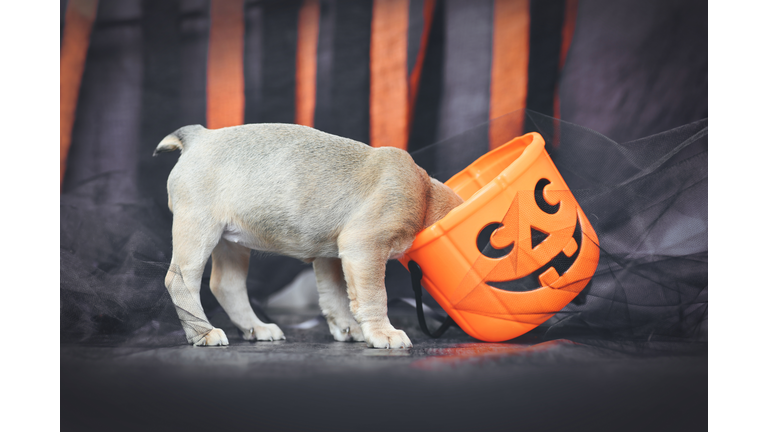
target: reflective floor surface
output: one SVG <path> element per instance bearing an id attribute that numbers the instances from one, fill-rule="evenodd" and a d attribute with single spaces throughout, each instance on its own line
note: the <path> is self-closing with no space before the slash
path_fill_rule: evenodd
<path id="1" fill-rule="evenodd" d="M 223 316 L 211 315 L 211 321 L 225 329 L 232 345 L 225 347 L 160 346 L 110 343 L 109 337 L 97 343 L 61 345 L 61 430 L 151 431 L 155 430 L 374 431 L 404 430 L 433 431 L 551 430 L 690 431 L 707 429 L 707 343 L 618 342 L 547 338 L 535 333 L 507 343 L 481 343 L 454 327 L 436 341 L 420 333 L 414 311 L 400 308 L 389 311 L 394 326 L 405 330 L 415 345 L 409 350 L 374 350 L 361 343 L 334 342 L 324 321 L 309 329 L 288 328 L 313 317 L 317 311 L 286 312 L 270 311 L 273 319 L 284 329 L 287 341 L 246 343 Z"/>

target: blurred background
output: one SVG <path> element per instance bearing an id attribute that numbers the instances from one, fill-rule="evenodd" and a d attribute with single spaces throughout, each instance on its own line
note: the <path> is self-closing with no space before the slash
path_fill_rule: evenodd
<path id="1" fill-rule="evenodd" d="M 61 95 L 61 343 L 111 346 L 184 345 L 183 333 L 162 281 L 171 256 L 171 214 L 167 207 L 166 180 L 179 154 L 150 155 L 161 139 L 181 126 L 199 123 L 211 129 L 261 121 L 304 124 L 374 146 L 393 146 L 406 150 L 433 176 L 443 181 L 480 155 L 527 131 L 543 133 L 549 152 L 586 211 L 612 218 L 593 222 L 604 248 L 593 288 L 547 328 L 560 328 L 539 341 L 587 334 L 607 342 L 665 337 L 676 342 L 703 342 L 706 356 L 707 290 L 707 125 L 708 107 L 707 2 L 693 0 L 62 0 L 60 17 Z M 267 307 L 317 307 L 311 266 L 287 257 L 252 255 L 248 286 L 253 303 Z M 390 298 L 413 297 L 404 267 L 390 262 L 386 287 Z M 209 315 L 221 312 L 206 285 L 202 288 L 203 304 Z M 686 383 L 706 381 L 706 357 L 703 374 L 687 377 Z M 668 376 L 667 365 L 642 376 Z M 669 245 L 674 232 L 684 233 L 685 240 Z"/>

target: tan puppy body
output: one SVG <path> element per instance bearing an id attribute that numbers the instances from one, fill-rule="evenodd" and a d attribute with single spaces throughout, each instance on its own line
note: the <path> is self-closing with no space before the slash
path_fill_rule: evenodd
<path id="1" fill-rule="evenodd" d="M 250 306 L 245 285 L 250 249 L 281 254 L 313 262 L 322 310 L 336 340 L 365 340 L 369 346 L 381 348 L 410 347 L 411 343 L 405 333 L 392 327 L 387 316 L 384 273 L 387 260 L 401 256 L 410 246 L 416 233 L 438 220 L 463 201 L 449 188 L 428 176 L 405 151 L 393 148 L 373 148 L 358 142 L 297 125 L 281 124 L 255 124 L 212 130 L 197 126 L 184 127 L 165 138 L 155 152 L 182 149 L 182 153 L 168 180 L 169 206 L 174 214 L 173 231 L 173 255 L 166 285 L 176 306 L 189 341 L 197 345 L 227 344 L 226 336 L 207 322 L 199 302 L 200 281 L 206 261 L 212 254 L 211 288 L 217 299 L 246 339 L 271 340 L 285 338 L 277 325 L 261 323 Z M 185 317 L 190 308 L 204 321 L 192 326 Z"/>

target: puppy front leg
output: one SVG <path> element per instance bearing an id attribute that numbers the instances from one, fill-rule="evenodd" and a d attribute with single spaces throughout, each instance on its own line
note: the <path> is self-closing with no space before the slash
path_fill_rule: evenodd
<path id="1" fill-rule="evenodd" d="M 232 321 L 240 330 L 245 340 L 266 340 L 271 341 L 285 339 L 283 332 L 277 325 L 263 323 L 255 314 L 250 304 L 247 292 L 246 281 L 249 267 L 250 249 L 240 245 L 221 239 L 212 254 L 212 268 L 210 286 L 214 295 Z"/>
<path id="2" fill-rule="evenodd" d="M 347 283 L 350 302 L 350 308 L 355 318 L 360 324 L 365 340 L 369 347 L 380 348 L 408 348 L 413 346 L 405 332 L 394 328 L 387 317 L 387 297 L 384 282 L 387 257 L 375 251 L 369 251 L 358 249 L 350 251 L 340 251 L 344 276 Z"/>
<path id="3" fill-rule="evenodd" d="M 365 340 L 360 326 L 352 314 L 350 308 L 350 301 L 347 293 L 347 289 L 343 274 L 341 260 L 336 258 L 316 258 L 313 263 L 319 295 L 319 304 L 323 314 L 326 318 L 331 333 L 336 341 L 361 341 Z"/>

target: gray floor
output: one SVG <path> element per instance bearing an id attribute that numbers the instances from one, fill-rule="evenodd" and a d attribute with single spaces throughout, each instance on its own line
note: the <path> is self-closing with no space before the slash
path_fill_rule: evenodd
<path id="1" fill-rule="evenodd" d="M 536 333 L 509 343 L 482 343 L 453 328 L 436 341 L 420 333 L 413 309 L 392 308 L 390 316 L 394 326 L 405 329 L 415 344 L 411 350 L 373 350 L 360 343 L 333 342 L 325 322 L 306 330 L 287 327 L 312 317 L 317 311 L 268 311 L 286 333 L 287 341 L 245 343 L 221 315 L 214 314 L 210 321 L 223 326 L 231 341 L 231 346 L 198 348 L 184 345 L 161 347 L 98 344 L 61 346 L 61 430 L 264 430 L 268 431 L 417 430 L 590 430 L 654 431 L 707 430 L 707 344 L 635 343 L 558 340 L 547 340 Z"/>

